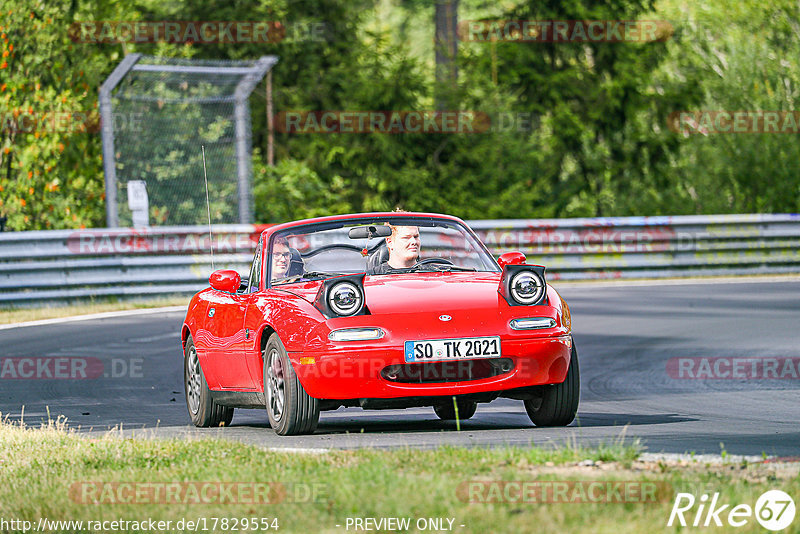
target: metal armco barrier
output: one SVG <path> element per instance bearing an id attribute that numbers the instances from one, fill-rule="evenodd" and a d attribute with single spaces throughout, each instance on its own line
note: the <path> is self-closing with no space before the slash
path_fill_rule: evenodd
<path id="1" fill-rule="evenodd" d="M 495 254 L 510 250 L 518 250 L 526 254 L 529 262 L 546 265 L 549 280 L 583 279 L 646 278 L 792 273 L 800 272 L 800 214 L 748 214 L 742 215 L 632 217 L 519 220 L 496 220 L 474 221 L 469 224 Z"/>
<path id="2" fill-rule="evenodd" d="M 495 255 L 515 249 L 525 253 L 529 262 L 547 266 L 549 280 L 652 278 L 689 276 L 800 273 L 800 214 L 774 215 L 742 215 L 469 221 L 470 225 Z M 206 287 L 212 269 L 207 226 L 191 226 L 142 229 L 105 229 L 0 233 L 0 304 L 6 304 L 103 296 L 126 297 L 167 294 L 189 294 Z M 222 225 L 213 227 L 214 267 L 248 272 L 257 237 L 265 227 L 260 225 Z"/>
<path id="3" fill-rule="evenodd" d="M 213 270 L 209 245 L 211 241 L 207 227 L 188 226 L 184 227 L 159 227 L 147 229 L 107 229 L 21 232 L 0 234 L 0 303 L 29 302 L 105 296 L 133 297 L 151 295 L 191 294 L 208 285 L 208 277 Z M 235 269 L 242 273 L 248 273 L 257 239 L 265 225 L 217 225 L 213 232 L 214 269 Z"/>

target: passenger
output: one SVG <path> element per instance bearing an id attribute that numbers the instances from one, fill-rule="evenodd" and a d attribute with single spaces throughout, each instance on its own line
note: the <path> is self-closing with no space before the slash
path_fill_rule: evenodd
<path id="1" fill-rule="evenodd" d="M 288 274 L 291 264 L 292 254 L 289 247 L 288 241 L 284 237 L 279 237 L 275 239 L 273 246 L 272 253 L 271 275 L 273 282 L 277 279 L 285 278 Z"/>

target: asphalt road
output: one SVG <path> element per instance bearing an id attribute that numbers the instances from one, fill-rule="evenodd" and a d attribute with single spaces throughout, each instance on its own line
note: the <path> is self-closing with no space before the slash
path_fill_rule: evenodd
<path id="1" fill-rule="evenodd" d="M 179 330 L 184 313 L 171 312 L 0 330 L 0 412 L 11 420 L 20 420 L 23 405 L 25 423 L 34 424 L 47 417 L 65 416 L 72 427 L 95 432 L 117 426 L 136 435 L 229 438 L 268 447 L 333 448 L 465 445 L 592 444 L 639 438 L 649 452 L 721 453 L 721 443 L 729 454 L 792 456 L 800 454 L 800 378 L 784 366 L 787 358 L 793 358 L 796 373 L 800 351 L 800 281 L 790 281 L 659 284 L 655 285 L 599 287 L 556 285 L 571 305 L 575 336 L 581 363 L 581 402 L 577 421 L 567 428 L 536 428 L 530 423 L 521 401 L 503 400 L 479 405 L 477 414 L 456 432 L 455 424 L 438 421 L 431 408 L 377 411 L 352 408 L 323 413 L 314 436 L 280 437 L 269 429 L 265 410 L 237 410 L 231 428 L 200 429 L 190 428 L 183 393 Z M 777 378 L 751 377 L 750 360 L 740 366 L 735 359 L 755 357 L 778 359 Z M 700 372 L 703 358 L 726 358 L 708 361 L 712 373 L 739 374 L 739 378 L 686 378 L 690 371 Z"/>

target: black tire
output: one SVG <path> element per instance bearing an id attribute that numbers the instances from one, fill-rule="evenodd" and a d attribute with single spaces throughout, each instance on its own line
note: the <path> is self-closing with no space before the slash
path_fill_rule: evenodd
<path id="1" fill-rule="evenodd" d="M 448 402 L 434 406 L 434 411 L 439 418 L 443 420 L 456 420 L 455 408 L 452 401 L 452 397 L 450 397 Z M 477 403 L 472 401 L 457 400 L 458 408 L 458 420 L 466 420 L 471 418 L 476 413 Z"/>
<path id="2" fill-rule="evenodd" d="M 187 409 L 193 424 L 198 427 L 208 427 L 229 426 L 233 418 L 234 408 L 219 405 L 213 401 L 191 336 L 190 334 L 185 344 L 184 359 L 184 381 Z"/>
<path id="3" fill-rule="evenodd" d="M 580 387 L 579 366 L 577 352 L 573 341 L 570 366 L 565 379 L 561 384 L 541 386 L 539 390 L 541 396 L 525 401 L 525 407 L 531 421 L 537 426 L 566 426 L 573 421 L 577 413 L 580 394 Z"/>
<path id="4" fill-rule="evenodd" d="M 319 400 L 307 394 L 294 371 L 285 349 L 277 334 L 271 334 L 263 353 L 264 396 L 270 424 L 278 435 L 289 435 L 312 434 L 316 429 L 320 414 L 320 405 Z"/>

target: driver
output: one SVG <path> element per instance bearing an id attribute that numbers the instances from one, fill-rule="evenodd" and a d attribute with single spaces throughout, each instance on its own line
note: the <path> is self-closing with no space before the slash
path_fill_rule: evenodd
<path id="1" fill-rule="evenodd" d="M 383 274 L 399 270 L 407 269 L 415 265 L 419 259 L 420 245 L 420 235 L 418 226 L 391 226 L 392 234 L 385 239 L 389 255 L 388 261 L 382 263 L 375 268 L 374 274 Z"/>

